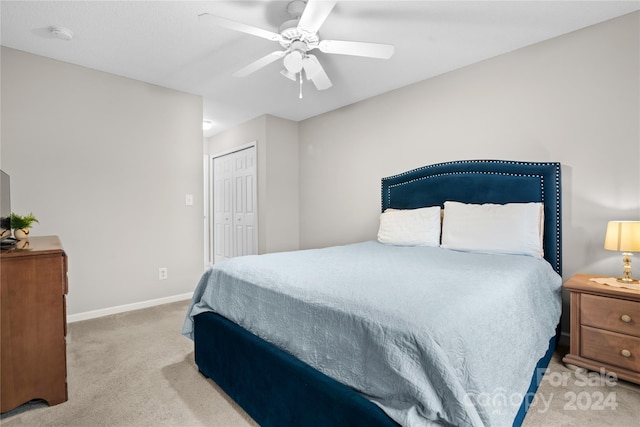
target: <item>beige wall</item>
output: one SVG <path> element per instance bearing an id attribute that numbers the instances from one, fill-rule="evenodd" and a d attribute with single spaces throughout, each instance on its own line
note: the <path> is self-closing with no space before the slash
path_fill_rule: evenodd
<path id="1" fill-rule="evenodd" d="M 266 155 L 267 177 L 266 195 L 265 200 L 267 208 L 265 222 L 267 226 L 265 246 L 265 252 L 273 252 L 299 249 L 299 178 L 298 123 L 268 115 L 266 119 L 267 140 L 268 146 Z"/>
<path id="2" fill-rule="evenodd" d="M 577 272 L 616 274 L 620 271 L 620 255 L 602 249 L 606 222 L 613 219 L 640 219 L 640 162 L 639 12 L 519 50 L 300 122 L 300 239 L 302 249 L 372 239 L 376 236 L 380 206 L 380 178 L 436 162 L 464 159 L 504 159 L 534 161 L 557 161 L 562 163 L 563 188 L 564 277 Z"/>
<path id="3" fill-rule="evenodd" d="M 12 209 L 19 213 L 33 212 L 41 222 L 32 229 L 32 235 L 59 235 L 69 257 L 68 315 L 192 292 L 203 270 L 202 195 L 202 101 L 200 97 L 2 47 L 1 66 L 2 91 L 1 168 L 11 175 Z M 168 267 L 168 280 L 158 281 L 158 267 Z M 194 194 L 194 206 L 185 206 L 186 193 Z"/>
<path id="4" fill-rule="evenodd" d="M 207 139 L 207 150 L 210 155 L 229 152 L 229 151 L 255 141 L 257 146 L 258 164 L 258 241 L 259 253 L 266 253 L 299 249 L 299 230 L 298 213 L 299 209 L 298 190 L 298 123 L 268 115 L 264 115 Z"/>

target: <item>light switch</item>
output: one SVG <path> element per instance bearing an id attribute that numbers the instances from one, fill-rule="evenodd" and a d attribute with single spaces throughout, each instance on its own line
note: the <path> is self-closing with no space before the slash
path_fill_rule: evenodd
<path id="1" fill-rule="evenodd" d="M 186 194 L 185 203 L 188 207 L 189 206 L 193 205 L 193 195 L 191 194 Z"/>

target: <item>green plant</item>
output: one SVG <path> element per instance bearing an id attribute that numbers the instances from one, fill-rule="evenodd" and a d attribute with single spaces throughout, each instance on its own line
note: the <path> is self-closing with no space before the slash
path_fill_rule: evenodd
<path id="1" fill-rule="evenodd" d="M 11 213 L 11 217 L 10 221 L 11 225 L 11 229 L 30 229 L 33 223 L 40 223 L 32 213 L 27 214 L 29 215 L 21 216 L 14 213 Z"/>

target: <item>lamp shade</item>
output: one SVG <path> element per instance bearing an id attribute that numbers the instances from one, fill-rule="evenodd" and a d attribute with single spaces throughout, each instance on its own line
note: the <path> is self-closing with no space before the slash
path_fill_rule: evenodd
<path id="1" fill-rule="evenodd" d="M 611 250 L 626 252 L 640 252 L 640 221 L 610 221 L 608 224 L 605 238 L 604 249 Z"/>

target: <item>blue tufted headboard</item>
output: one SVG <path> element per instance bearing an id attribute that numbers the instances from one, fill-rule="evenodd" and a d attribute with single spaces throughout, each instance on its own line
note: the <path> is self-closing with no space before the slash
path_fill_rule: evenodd
<path id="1" fill-rule="evenodd" d="M 553 267 L 558 274 L 562 275 L 561 236 L 561 180 L 560 163 L 550 162 L 529 162 L 498 160 L 466 160 L 442 163 L 426 166 L 382 179 L 382 211 L 388 208 L 409 209 L 430 206 L 442 205 L 446 200 L 468 203 L 477 203 L 542 202 L 544 206 L 544 257 Z"/>

